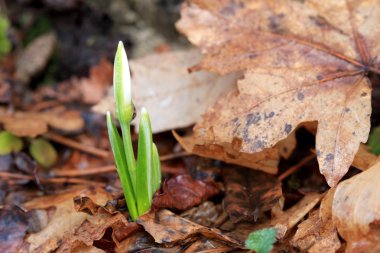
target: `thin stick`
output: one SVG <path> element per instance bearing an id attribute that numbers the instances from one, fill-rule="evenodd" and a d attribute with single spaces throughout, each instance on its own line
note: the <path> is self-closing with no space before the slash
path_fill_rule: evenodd
<path id="1" fill-rule="evenodd" d="M 216 248 L 212 249 L 209 249 L 201 251 L 198 252 L 202 253 L 213 253 L 226 252 L 238 249 L 235 247 L 229 247 L 225 246 L 223 247 Z"/>
<path id="2" fill-rule="evenodd" d="M 40 178 L 41 183 L 64 183 L 83 184 L 88 184 L 98 186 L 105 186 L 105 183 L 100 182 L 96 182 L 88 180 L 76 178 Z M 0 172 L 0 179 L 17 179 L 34 180 L 34 177 L 27 175 L 18 174 L 6 172 Z"/>
<path id="3" fill-rule="evenodd" d="M 160 161 L 166 161 L 182 157 L 189 156 L 192 154 L 185 151 L 181 151 L 183 152 L 172 153 L 165 155 L 160 156 Z"/>
<path id="4" fill-rule="evenodd" d="M 81 151 L 97 156 L 102 158 L 106 158 L 109 157 L 109 152 L 108 152 L 104 150 L 93 147 L 90 147 L 77 142 L 71 139 L 67 138 L 55 133 L 49 133 L 45 135 L 47 136 L 46 137 L 53 141 L 64 145 Z"/>
<path id="5" fill-rule="evenodd" d="M 95 168 L 90 168 L 82 170 L 77 170 L 79 169 L 73 170 L 66 170 L 68 169 L 62 170 L 56 170 L 52 173 L 54 176 L 61 177 L 71 177 L 86 176 L 90 175 L 99 174 L 108 173 L 116 171 L 116 169 L 115 165 L 106 165 L 108 166 L 104 166 Z"/>
<path id="6" fill-rule="evenodd" d="M 277 179 L 280 182 L 284 180 L 284 179 L 298 170 L 303 166 L 313 159 L 315 158 L 315 154 L 311 154 L 303 159 L 297 164 L 291 167 L 286 171 L 280 175 Z"/>

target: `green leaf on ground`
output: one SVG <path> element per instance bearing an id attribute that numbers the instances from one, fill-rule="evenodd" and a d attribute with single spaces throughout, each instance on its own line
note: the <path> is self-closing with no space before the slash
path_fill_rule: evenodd
<path id="1" fill-rule="evenodd" d="M 18 137 L 7 131 L 4 131 L 0 132 L 0 155 L 6 155 L 12 152 L 16 152 L 20 151 L 23 147 L 23 143 L 21 138 Z"/>
<path id="2" fill-rule="evenodd" d="M 274 228 L 265 228 L 267 229 L 263 229 L 250 233 L 245 243 L 245 248 L 253 250 L 257 253 L 268 253 L 273 248 L 273 244 L 276 242 L 276 238 L 277 230 Z"/>
<path id="3" fill-rule="evenodd" d="M 43 138 L 38 138 L 33 140 L 32 139 L 29 149 L 30 153 L 35 160 L 43 167 L 46 168 L 50 167 L 56 163 L 58 157 L 57 152 L 54 147 L 50 142 Z"/>

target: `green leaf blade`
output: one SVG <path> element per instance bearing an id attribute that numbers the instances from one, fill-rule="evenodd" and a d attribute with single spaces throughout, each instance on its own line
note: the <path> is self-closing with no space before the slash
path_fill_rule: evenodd
<path id="1" fill-rule="evenodd" d="M 111 145 L 111 149 L 112 149 L 118 173 L 120 178 L 121 183 L 131 217 L 134 221 L 138 218 L 138 214 L 137 210 L 136 199 L 133 188 L 132 181 L 130 177 L 129 173 L 123 145 L 121 138 L 118 132 L 116 127 L 113 122 L 111 116 L 109 112 L 107 112 L 107 127 L 109 138 Z"/>
<path id="2" fill-rule="evenodd" d="M 145 108 L 142 108 L 141 113 L 139 129 L 138 149 L 137 170 L 136 176 L 137 174 L 136 182 L 137 190 L 136 195 L 139 215 L 146 213 L 150 208 L 152 200 L 152 163 L 152 134 L 149 116 Z"/>
<path id="3" fill-rule="evenodd" d="M 249 249 L 253 250 L 257 253 L 267 253 L 271 251 L 276 240 L 277 229 L 273 228 L 265 228 L 267 229 L 263 229 L 252 232 L 248 237 L 245 243 L 245 247 Z"/>
<path id="4" fill-rule="evenodd" d="M 160 162 L 158 150 L 156 145 L 153 142 L 152 149 L 152 165 L 153 171 L 152 175 L 153 189 L 152 195 L 153 194 L 160 188 L 161 182 L 161 176 L 162 178 L 161 171 L 161 164 Z"/>

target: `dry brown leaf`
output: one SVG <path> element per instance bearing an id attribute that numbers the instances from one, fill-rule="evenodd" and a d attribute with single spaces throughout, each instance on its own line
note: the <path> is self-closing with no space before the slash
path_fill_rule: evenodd
<path id="1" fill-rule="evenodd" d="M 282 215 L 273 219 L 269 221 L 269 225 L 264 225 L 264 227 L 275 227 L 277 230 L 277 238 L 280 239 L 284 237 L 288 231 L 292 228 L 312 210 L 319 202 L 323 196 L 323 194 L 309 193 L 296 204 L 289 209 L 285 211 Z"/>
<path id="2" fill-rule="evenodd" d="M 339 184 L 336 190 L 333 202 L 333 219 L 340 235 L 344 238 L 347 243 L 346 252 L 380 252 L 380 235 L 379 231 L 380 217 L 380 186 L 379 182 L 380 176 L 380 163 L 377 163 L 367 170 Z"/>
<path id="3" fill-rule="evenodd" d="M 184 137 L 179 136 L 176 132 L 173 131 L 173 135 L 185 150 L 190 153 L 198 155 L 204 157 L 211 158 L 233 164 L 239 165 L 250 168 L 263 171 L 272 174 L 276 174 L 278 170 L 278 164 L 280 159 L 279 150 L 276 148 L 270 148 L 254 154 L 241 152 L 233 144 L 226 144 L 222 145 L 202 143 L 202 139 L 198 139 L 193 135 L 191 135 Z"/>
<path id="4" fill-rule="evenodd" d="M 46 133 L 48 130 L 48 125 L 56 129 L 68 132 L 75 132 L 81 130 L 84 126 L 84 121 L 82 117 L 79 112 L 75 111 L 51 112 L 16 112 L 12 114 L 8 114 L 0 108 L 0 123 L 4 123 L 4 128 L 15 135 L 21 137 L 31 137 L 33 138 L 39 135 Z"/>
<path id="5" fill-rule="evenodd" d="M 238 91 L 234 91 L 222 98 L 205 114 L 202 122 L 195 127 L 196 133 L 208 143 L 218 144 L 233 143 L 234 139 L 242 140 L 241 151 L 253 153 L 272 146 L 292 132 L 299 123 L 306 121 L 318 121 L 318 132 L 316 138 L 316 146 L 320 170 L 330 186 L 334 186 L 346 173 L 353 160 L 361 142 L 366 142 L 370 127 L 371 101 L 371 85 L 367 75 L 368 70 L 379 74 L 380 52 L 379 36 L 380 6 L 379 0 L 356 0 L 321 1 L 317 0 L 291 1 L 243 0 L 239 1 L 221 0 L 202 1 L 198 0 L 189 0 L 183 6 L 177 28 L 188 37 L 191 42 L 200 47 L 206 56 L 193 70 L 204 69 L 215 71 L 222 74 L 244 70 L 246 76 L 238 82 Z"/>
<path id="6" fill-rule="evenodd" d="M 374 165 L 378 159 L 378 157 L 374 154 L 370 152 L 369 153 L 368 146 L 361 144 L 357 153 L 354 158 L 352 165 L 352 166 L 357 168 L 361 170 L 366 170 Z"/>
<path id="7" fill-rule="evenodd" d="M 231 167 L 232 168 L 224 168 L 222 174 L 225 184 L 225 189 L 226 195 L 223 201 L 224 209 L 229 216 L 233 223 L 237 223 L 241 221 L 254 220 L 255 222 L 262 213 L 271 209 L 276 204 L 282 196 L 282 192 L 281 183 L 277 181 L 275 177 L 262 172 Z"/>
<path id="8" fill-rule="evenodd" d="M 164 209 L 154 213 L 148 213 L 138 218 L 137 223 L 141 224 L 148 233 L 154 238 L 156 243 L 163 244 L 170 246 L 179 243 L 182 245 L 190 241 L 194 240 L 197 234 L 201 234 L 207 238 L 216 239 L 223 242 L 236 247 L 239 248 L 243 245 L 238 241 L 224 234 L 217 229 L 208 228 L 194 223 L 171 212 L 168 210 Z"/>
<path id="9" fill-rule="evenodd" d="M 84 103 L 93 104 L 97 103 L 105 96 L 107 86 L 112 85 L 113 71 L 113 67 L 111 63 L 107 60 L 105 58 L 101 58 L 101 59 L 97 65 L 91 67 L 90 74 L 88 78 L 83 78 L 78 80 L 79 89 L 82 95 Z"/>
<path id="10" fill-rule="evenodd" d="M 189 74 L 187 68 L 198 62 L 201 58 L 199 51 L 194 49 L 185 51 L 171 52 L 149 55 L 145 57 L 129 61 L 132 74 L 132 88 L 133 100 L 137 110 L 137 117 L 133 122 L 135 125 L 138 121 L 140 108 L 144 106 L 149 112 L 152 124 L 152 129 L 154 133 L 188 126 L 200 120 L 202 114 L 222 95 L 231 90 L 236 82 L 238 75 L 234 74 L 225 76 L 220 76 L 205 72 L 193 73 Z M 98 112 L 114 111 L 114 107 L 113 90 L 111 89 L 108 96 L 95 106 L 94 110 Z"/>
<path id="11" fill-rule="evenodd" d="M 337 251 L 341 246 L 338 236 L 337 231 L 332 221 L 332 205 L 335 189 L 333 188 L 325 195 L 321 202 L 320 210 L 316 210 L 309 213 L 308 219 L 299 224 L 296 232 L 291 241 L 292 245 L 298 248 L 303 252 L 317 253 L 322 252 L 329 253 L 333 253 Z"/>
<path id="12" fill-rule="evenodd" d="M 42 71 L 46 65 L 54 49 L 56 41 L 56 36 L 52 33 L 48 33 L 43 35 L 42 35 L 31 42 L 25 49 L 18 57 L 16 65 L 16 79 L 17 79 L 24 83 L 28 83 L 32 77 Z"/>
<path id="13" fill-rule="evenodd" d="M 90 215 L 83 213 L 77 212 L 74 207 L 73 197 L 85 195 L 89 197 L 96 203 L 101 206 L 105 205 L 108 200 L 112 199 L 109 193 L 100 188 L 91 188 L 83 189 L 77 188 L 58 195 L 52 195 L 34 199 L 24 204 L 22 207 L 29 211 L 39 209 L 53 209 L 53 213 L 46 227 L 40 231 L 29 235 L 26 240 L 30 245 L 29 252 L 51 252 L 57 249 L 67 240 L 72 236 L 74 236 L 75 232 L 78 228 Z"/>
<path id="14" fill-rule="evenodd" d="M 188 209 L 199 204 L 220 192 L 219 188 L 215 182 L 206 182 L 199 180 L 194 179 L 189 175 L 180 175 L 176 177 L 172 178 L 171 177 L 168 181 L 164 181 L 162 188 L 162 193 L 155 194 L 153 201 L 153 206 L 157 208 L 165 208 L 184 211 Z"/>

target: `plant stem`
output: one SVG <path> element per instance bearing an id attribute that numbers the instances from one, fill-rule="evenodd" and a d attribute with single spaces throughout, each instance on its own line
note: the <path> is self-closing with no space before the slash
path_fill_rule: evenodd
<path id="1" fill-rule="evenodd" d="M 137 189 L 136 182 L 136 163 L 133 148 L 131 136 L 130 126 L 130 122 L 126 123 L 127 122 L 120 122 L 122 133 L 124 146 L 124 150 L 127 164 L 128 171 L 132 182 L 133 191 L 135 196 L 136 196 Z"/>

